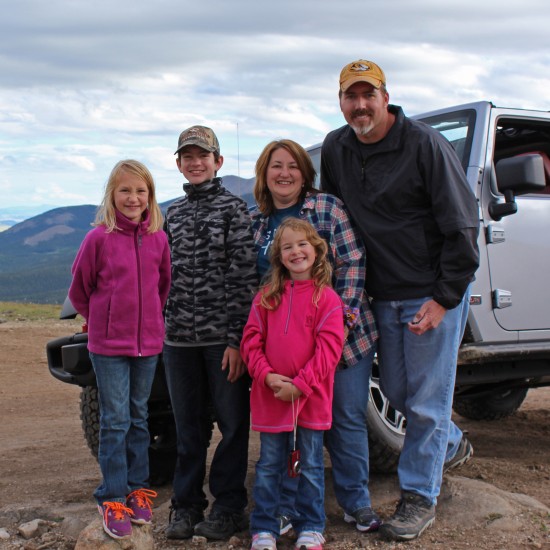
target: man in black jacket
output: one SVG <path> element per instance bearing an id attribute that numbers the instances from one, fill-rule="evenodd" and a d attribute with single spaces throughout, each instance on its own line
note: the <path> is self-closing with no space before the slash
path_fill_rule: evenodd
<path id="1" fill-rule="evenodd" d="M 328 134 L 323 144 L 321 158 L 321 182 L 323 189 L 341 198 L 346 205 L 365 242 L 369 259 L 366 288 L 371 298 L 380 333 L 379 348 L 380 378 L 382 389 L 392 405 L 407 417 L 407 430 L 398 468 L 402 497 L 394 515 L 382 525 L 381 532 L 387 539 L 413 540 L 433 523 L 443 472 L 464 463 L 473 453 L 472 446 L 451 419 L 457 353 L 467 319 L 470 283 L 478 266 L 477 238 L 479 229 L 478 207 L 459 161 L 451 145 L 439 132 L 420 122 L 407 118 L 400 107 L 389 104 L 385 75 L 380 67 L 371 61 L 359 60 L 345 66 L 340 75 L 340 107 L 347 124 Z"/>

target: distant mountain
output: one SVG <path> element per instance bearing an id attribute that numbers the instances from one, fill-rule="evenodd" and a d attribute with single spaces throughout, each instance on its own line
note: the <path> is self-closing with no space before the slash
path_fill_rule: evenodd
<path id="1" fill-rule="evenodd" d="M 42 205 L 27 205 L 23 206 L 5 207 L 0 208 L 0 231 L 6 230 L 6 229 L 31 217 L 52 209 L 52 206 Z"/>
<path id="2" fill-rule="evenodd" d="M 48 211 L 21 222 L 0 233 L 0 301 L 32 302 L 37 303 L 63 303 L 71 280 L 70 270 L 77 251 L 86 233 L 92 228 L 91 224 L 95 216 L 97 205 L 82 205 L 57 208 Z M 225 176 L 223 180 L 224 186 L 236 194 L 241 194 L 250 206 L 254 203 L 252 193 L 254 179 L 244 179 L 233 176 Z M 176 199 L 159 204 L 163 212 Z"/>

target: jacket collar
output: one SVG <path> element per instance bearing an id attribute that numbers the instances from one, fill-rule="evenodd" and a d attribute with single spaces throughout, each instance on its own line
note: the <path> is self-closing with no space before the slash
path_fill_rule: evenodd
<path id="1" fill-rule="evenodd" d="M 399 148 L 402 138 L 402 132 L 405 121 L 405 116 L 401 107 L 389 104 L 388 109 L 396 118 L 394 123 L 385 137 L 381 140 L 373 145 L 377 152 L 382 152 L 391 151 Z M 351 126 L 345 125 L 338 140 L 345 146 L 360 154 L 360 142 Z"/>
<path id="2" fill-rule="evenodd" d="M 217 177 L 199 184 L 184 183 L 183 189 L 190 201 L 192 201 L 217 195 L 221 191 L 222 185 L 222 178 Z"/>
<path id="3" fill-rule="evenodd" d="M 148 230 L 149 226 L 150 217 L 150 213 L 147 208 L 144 212 L 144 218 L 139 222 L 134 222 L 130 220 L 122 214 L 117 210 L 115 211 L 116 217 L 116 225 L 118 230 L 123 232 L 127 232 L 134 233 L 137 229 L 140 233 L 144 233 Z"/>

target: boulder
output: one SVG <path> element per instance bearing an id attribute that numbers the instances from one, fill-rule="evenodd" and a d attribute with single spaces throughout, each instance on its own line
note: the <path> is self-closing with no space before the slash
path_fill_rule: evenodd
<path id="1" fill-rule="evenodd" d="M 133 525 L 131 537 L 124 539 L 115 539 L 106 534 L 103 528 L 102 519 L 98 517 L 89 524 L 80 534 L 74 550 L 154 550 L 153 530 L 151 525 Z"/>

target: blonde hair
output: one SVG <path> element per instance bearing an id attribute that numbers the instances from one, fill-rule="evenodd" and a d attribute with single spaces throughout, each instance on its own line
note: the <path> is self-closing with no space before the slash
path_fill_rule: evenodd
<path id="1" fill-rule="evenodd" d="M 297 143 L 289 139 L 283 139 L 270 142 L 264 149 L 257 160 L 255 167 L 255 174 L 256 178 L 253 190 L 254 197 L 259 209 L 264 216 L 269 216 L 275 209 L 272 196 L 267 184 L 267 171 L 273 152 L 281 148 L 286 150 L 292 157 L 296 163 L 301 173 L 304 180 L 300 196 L 300 201 L 303 201 L 308 192 L 316 192 L 314 185 L 316 172 L 310 157 L 303 147 Z"/>
<path id="2" fill-rule="evenodd" d="M 331 286 L 332 268 L 327 257 L 328 245 L 309 222 L 293 217 L 289 217 L 284 219 L 277 229 L 270 251 L 271 268 L 267 276 L 267 280 L 261 290 L 261 305 L 268 310 L 274 310 L 279 307 L 284 289 L 285 283 L 290 277 L 288 270 L 282 263 L 281 254 L 281 243 L 284 230 L 288 228 L 294 231 L 304 233 L 307 241 L 312 245 L 315 251 L 315 259 L 312 269 L 312 278 L 315 285 L 315 289 L 312 299 L 313 304 L 317 306 L 324 287 Z"/>
<path id="3" fill-rule="evenodd" d="M 148 233 L 153 233 L 161 229 L 163 224 L 163 217 L 155 195 L 155 186 L 153 177 L 145 165 L 138 161 L 130 159 L 118 161 L 112 170 L 105 188 L 104 196 L 100 205 L 99 205 L 93 225 L 98 226 L 102 225 L 106 226 L 107 233 L 118 229 L 116 225 L 116 210 L 114 200 L 114 195 L 121 173 L 126 172 L 131 174 L 141 179 L 146 183 L 148 191 L 148 200 L 149 220 Z"/>

